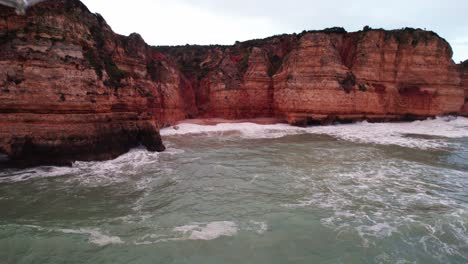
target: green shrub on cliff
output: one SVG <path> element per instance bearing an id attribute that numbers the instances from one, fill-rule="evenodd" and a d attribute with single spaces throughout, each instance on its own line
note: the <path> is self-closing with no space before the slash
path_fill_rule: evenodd
<path id="1" fill-rule="evenodd" d="M 360 91 L 365 92 L 369 89 L 365 86 L 367 85 L 361 84 L 358 85 Z"/>
<path id="2" fill-rule="evenodd" d="M 243 74 L 247 71 L 249 64 L 250 52 L 248 51 L 246 51 L 243 56 L 241 60 L 238 63 L 238 69 L 241 74 Z"/>
<path id="3" fill-rule="evenodd" d="M 366 25 L 365 27 L 364 25 L 363 31 L 366 32 L 373 30 L 372 29 L 370 26 Z"/>
<path id="4" fill-rule="evenodd" d="M 270 62 L 270 66 L 268 70 L 268 74 L 271 78 L 272 77 L 277 73 L 280 68 L 282 64 L 282 60 L 279 56 L 275 55 L 269 57 Z"/>
<path id="5" fill-rule="evenodd" d="M 121 86 L 121 80 L 127 76 L 127 73 L 119 68 L 118 67 L 110 56 L 104 58 L 104 63 L 105 69 L 108 75 L 109 79 L 106 83 L 106 85 L 116 88 L 122 87 Z"/>
<path id="6" fill-rule="evenodd" d="M 105 38 L 103 33 L 101 29 L 97 26 L 94 25 L 90 27 L 90 32 L 95 42 L 97 49 L 102 49 L 105 45 Z"/>
<path id="7" fill-rule="evenodd" d="M 354 74 L 350 72 L 348 72 L 345 77 L 344 79 L 338 81 L 341 87 L 346 93 L 350 93 L 353 89 L 356 84 L 356 78 Z"/>
<path id="8" fill-rule="evenodd" d="M 102 79 L 103 75 L 103 71 L 102 73 L 103 68 L 101 64 L 100 63 L 100 59 L 93 50 L 87 50 L 84 55 L 88 63 L 95 71 L 99 79 Z"/>
<path id="9" fill-rule="evenodd" d="M 464 70 L 468 70 L 468 60 L 465 60 L 467 61 L 461 62 L 461 65 Z"/>
<path id="10" fill-rule="evenodd" d="M 103 71 L 105 70 L 107 74 L 109 79 L 104 82 L 105 85 L 110 86 L 118 89 L 121 85 L 121 80 L 127 76 L 127 72 L 120 69 L 115 63 L 110 55 L 98 55 L 95 51 L 91 49 L 85 52 L 84 56 L 89 65 L 94 69 L 99 79 L 103 79 Z"/>

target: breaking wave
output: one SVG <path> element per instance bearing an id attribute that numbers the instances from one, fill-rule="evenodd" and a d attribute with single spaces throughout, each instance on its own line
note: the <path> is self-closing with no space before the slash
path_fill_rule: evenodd
<path id="1" fill-rule="evenodd" d="M 305 134 L 316 134 L 329 135 L 338 139 L 361 143 L 366 143 L 388 145 L 396 145 L 406 147 L 426 149 L 433 148 L 444 148 L 450 146 L 446 139 L 468 137 L 468 118 L 460 117 L 439 117 L 439 118 L 421 121 L 398 123 L 374 123 L 362 122 L 351 124 L 340 124 L 328 126 L 317 126 L 305 128 L 301 128 L 290 126 L 286 124 L 268 125 L 262 125 L 251 123 L 228 123 L 211 126 L 191 124 L 181 124 L 176 127 L 161 129 L 161 135 L 166 137 L 173 136 L 187 135 L 210 136 L 235 136 L 248 139 L 261 138 L 278 138 L 290 135 Z"/>
<path id="2" fill-rule="evenodd" d="M 17 170 L 8 170 L 0 171 L 0 183 L 9 183 L 27 181 L 37 179 L 60 177 L 69 177 L 69 182 L 80 182 L 81 184 L 105 186 L 106 185 L 124 181 L 130 176 L 139 174 L 144 171 L 152 170 L 158 169 L 158 164 L 160 153 L 155 153 L 147 151 L 143 148 L 136 148 L 113 160 L 98 162 L 76 162 L 70 167 L 48 166 L 44 166 L 27 169 Z M 164 155 L 170 155 L 174 153 L 178 153 L 177 150 L 169 149 Z"/>
<path id="3" fill-rule="evenodd" d="M 5 210 L 0 223 L 14 224 L 19 222 L 32 223 L 43 226 L 56 225 L 52 228 L 36 228 L 29 240 L 63 237 L 81 245 L 108 246 L 105 250 L 137 249 L 138 253 L 163 247 L 189 250 L 197 244 L 214 246 L 259 244 L 265 242 L 280 247 L 288 247 L 289 239 L 320 246 L 322 237 L 312 237 L 318 233 L 352 249 L 371 263 L 407 263 L 418 262 L 420 256 L 438 263 L 464 263 L 468 258 L 468 188 L 467 157 L 468 119 L 446 117 L 408 123 L 362 123 L 318 127 L 298 128 L 284 124 L 272 125 L 259 125 L 250 123 L 209 126 L 182 124 L 177 129 L 167 128 L 160 131 L 169 150 L 154 154 L 139 147 L 113 160 L 101 162 L 77 162 L 71 167 L 41 167 L 23 170 L 0 171 L 0 204 L 18 210 Z M 258 140 L 305 134 L 332 136 L 338 140 L 313 140 L 314 137 L 291 137 L 278 140 Z M 5 236 L 17 237 L 17 226 L 4 229 Z M 70 190 L 81 198 L 68 202 L 72 196 L 64 195 Z M 65 218 L 51 221 L 48 212 Z M 329 246 L 335 258 L 337 247 L 333 243 Z M 44 212 L 38 215 L 36 208 L 44 205 Z M 70 208 L 83 216 L 69 215 Z M 35 203 L 38 196 L 45 203 Z M 39 190 L 39 193 L 26 193 L 30 190 Z M 364 144 L 349 144 L 345 141 L 354 142 Z M 61 199 L 49 200 L 57 196 Z"/>
<path id="4" fill-rule="evenodd" d="M 238 227 L 234 222 L 226 221 L 220 221 L 222 222 L 201 223 L 197 223 L 189 225 L 182 226 L 174 228 L 174 231 L 184 233 L 182 234 L 187 235 L 187 239 L 194 240 L 212 240 L 218 238 L 222 236 L 234 236 L 238 231 Z"/>

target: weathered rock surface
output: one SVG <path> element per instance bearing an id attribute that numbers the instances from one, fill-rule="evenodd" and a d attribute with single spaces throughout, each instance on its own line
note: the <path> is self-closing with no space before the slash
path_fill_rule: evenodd
<path id="1" fill-rule="evenodd" d="M 299 42 L 299 47 L 286 60 L 283 70 L 275 79 L 275 102 L 279 113 L 304 115 L 316 119 L 313 114 L 328 116 L 334 115 L 341 119 L 367 118 L 372 119 L 392 119 L 407 116 L 424 117 L 458 112 L 462 103 L 462 94 L 457 70 L 451 59 L 451 50 L 449 44 L 429 32 L 414 30 L 390 32 L 372 30 L 372 31 L 347 34 L 306 34 Z"/>
<path id="2" fill-rule="evenodd" d="M 347 121 L 366 119 L 380 121 L 421 119 L 438 115 L 451 114 L 460 114 L 464 101 L 460 69 L 452 60 L 452 50 L 448 43 L 433 32 L 411 29 L 389 31 L 381 30 L 369 30 L 349 34 L 339 27 L 320 31 L 304 32 L 298 35 L 286 35 L 240 43 L 230 47 L 223 46 L 203 47 L 196 46 L 182 47 L 158 47 L 161 52 L 169 54 L 183 65 L 182 72 L 193 79 L 200 114 L 207 117 L 240 118 L 267 116 L 283 118 L 292 124 L 303 125 L 314 123 L 326 124 L 336 120 Z"/>
<path id="3" fill-rule="evenodd" d="M 75 160 L 89 160 L 113 158 L 140 144 L 154 151 L 164 151 L 155 117 L 159 120 L 179 119 L 184 117 L 177 107 L 179 102 L 164 101 L 165 97 L 175 98 L 171 89 L 179 87 L 180 75 L 160 54 L 152 51 L 137 34 L 128 37 L 116 36 L 100 16 L 91 14 L 79 1 L 45 1 L 30 9 L 26 16 L 17 16 L 12 9 L 0 5 L 0 150 L 8 155 L 13 165 L 56 164 L 67 164 Z M 147 71 L 151 66 L 158 75 L 151 79 Z"/>
<path id="4" fill-rule="evenodd" d="M 13 9 L 0 6 L 0 151 L 8 155 L 12 163 L 20 164 L 67 163 L 76 160 L 108 159 L 123 153 L 133 147 L 142 144 L 151 150 L 160 151 L 164 149 L 158 131 L 160 127 L 188 118 L 217 118 L 234 119 L 268 117 L 280 118 L 297 125 L 326 124 L 336 121 L 349 121 L 365 119 L 380 121 L 418 119 L 447 114 L 468 114 L 467 62 L 457 65 L 451 60 L 452 52 L 449 44 L 433 32 L 411 29 L 387 31 L 366 29 L 360 32 L 348 33 L 341 27 L 236 43 L 232 46 L 149 47 L 137 33 L 127 37 L 115 34 L 100 15 L 92 13 L 78 0 L 44 1 L 29 9 L 25 16 L 17 16 Z"/>
<path id="5" fill-rule="evenodd" d="M 462 82 L 462 86 L 464 87 L 465 94 L 464 105 L 461 111 L 461 114 L 465 116 L 468 116 L 468 60 L 466 60 L 466 61 L 460 64 L 460 69 Z"/>

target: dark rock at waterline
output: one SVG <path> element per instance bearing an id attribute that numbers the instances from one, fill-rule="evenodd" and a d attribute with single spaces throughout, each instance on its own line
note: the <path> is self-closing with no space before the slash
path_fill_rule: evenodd
<path id="1" fill-rule="evenodd" d="M 115 158 L 127 152 L 131 149 L 141 145 L 145 147 L 150 151 L 164 151 L 165 147 L 158 132 L 153 127 L 140 130 L 101 131 L 95 135 L 84 135 L 72 137 L 68 136 L 58 139 L 39 137 L 26 137 L 14 138 L 6 155 L 0 156 L 0 167 L 26 167 L 42 165 L 71 166 L 74 161 L 83 161 L 106 160 Z"/>

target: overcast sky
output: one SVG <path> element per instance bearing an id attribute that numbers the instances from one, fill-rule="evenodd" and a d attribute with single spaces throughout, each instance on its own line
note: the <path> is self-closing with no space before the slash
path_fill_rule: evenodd
<path id="1" fill-rule="evenodd" d="M 405 27 L 417 27 L 434 31 L 449 41 L 453 48 L 455 62 L 468 59 L 468 0 L 394 0 L 386 1 L 364 0 L 251 0 L 114 0 L 82 0 L 91 11 L 101 13 L 115 32 L 126 35 L 135 32 L 140 33 L 149 44 L 156 45 L 215 44 L 232 44 L 236 41 L 267 37 L 276 34 L 300 32 L 304 30 L 321 29 L 328 27 L 340 26 L 349 31 L 361 30 L 365 24 L 375 28 L 395 29 Z"/>

